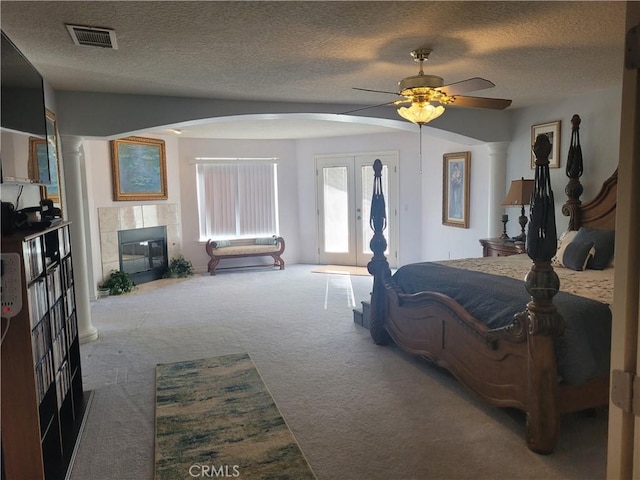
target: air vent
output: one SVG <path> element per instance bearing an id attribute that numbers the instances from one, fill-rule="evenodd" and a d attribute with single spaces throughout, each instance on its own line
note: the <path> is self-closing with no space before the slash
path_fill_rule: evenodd
<path id="1" fill-rule="evenodd" d="M 114 30 L 100 27 L 92 27 L 73 25 L 67 25 L 66 26 L 75 45 L 102 47 L 103 48 L 117 49 L 117 42 Z"/>

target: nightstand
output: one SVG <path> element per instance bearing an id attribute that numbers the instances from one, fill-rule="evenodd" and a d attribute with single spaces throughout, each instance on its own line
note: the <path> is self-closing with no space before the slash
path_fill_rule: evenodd
<path id="1" fill-rule="evenodd" d="M 525 253 L 525 242 L 517 242 L 499 238 L 492 238 L 490 239 L 481 239 L 479 240 L 483 248 L 483 257 L 488 257 L 507 256 Z"/>

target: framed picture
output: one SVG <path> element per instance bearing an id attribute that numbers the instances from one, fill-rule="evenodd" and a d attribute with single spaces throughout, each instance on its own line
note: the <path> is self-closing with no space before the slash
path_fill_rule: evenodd
<path id="1" fill-rule="evenodd" d="M 111 141 L 111 147 L 113 182 L 113 201 L 164 200 L 168 198 L 167 189 L 165 144 L 163 140 L 138 137 L 129 137 Z"/>
<path id="2" fill-rule="evenodd" d="M 469 228 L 469 199 L 470 185 L 469 181 L 470 173 L 470 152 L 460 152 L 444 154 L 443 159 L 443 198 L 442 223 L 445 225 L 464 228 Z"/>
<path id="3" fill-rule="evenodd" d="M 47 144 L 47 140 L 37 137 L 29 137 L 29 154 L 28 177 L 33 180 L 39 183 L 49 183 L 49 169 Z"/>
<path id="4" fill-rule="evenodd" d="M 533 125 L 531 129 L 531 168 L 535 170 L 535 155 L 533 152 L 533 146 L 537 137 L 542 134 L 547 135 L 552 146 L 551 153 L 549 157 L 549 168 L 560 168 L 560 129 L 561 121 L 555 121 L 543 124 Z"/>
<path id="5" fill-rule="evenodd" d="M 39 183 L 45 184 L 41 187 L 41 194 L 43 198 L 51 199 L 55 205 L 61 208 L 61 200 L 59 180 L 60 162 L 57 152 L 58 137 L 57 133 L 56 118 L 53 112 L 46 110 L 46 139 L 35 137 L 29 137 L 29 161 L 28 172 L 29 178 L 37 179 Z"/>

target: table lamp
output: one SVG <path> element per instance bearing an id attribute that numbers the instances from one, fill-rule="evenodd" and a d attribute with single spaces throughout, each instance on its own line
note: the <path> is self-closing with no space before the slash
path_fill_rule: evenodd
<path id="1" fill-rule="evenodd" d="M 523 177 L 519 180 L 514 180 L 512 181 L 508 192 L 501 205 L 501 206 L 506 207 L 521 206 L 521 215 L 519 218 L 519 223 L 521 226 L 521 234 L 518 236 L 513 238 L 513 240 L 525 242 L 526 237 L 525 228 L 528 220 L 525 214 L 525 205 L 529 205 L 534 186 L 534 179 L 524 179 Z"/>

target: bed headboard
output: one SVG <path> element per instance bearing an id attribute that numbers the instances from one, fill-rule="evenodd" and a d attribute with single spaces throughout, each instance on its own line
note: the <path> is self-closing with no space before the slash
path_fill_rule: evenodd
<path id="1" fill-rule="evenodd" d="M 579 216 L 573 224 L 576 230 L 581 226 L 596 228 L 603 230 L 615 230 L 616 203 L 617 201 L 617 189 L 618 169 L 604 182 L 602 188 L 593 199 L 579 206 Z M 572 225 L 571 218 L 570 216 L 570 225 Z"/>
<path id="2" fill-rule="evenodd" d="M 569 179 L 565 192 L 568 198 L 562 209 L 562 214 L 569 217 L 568 230 L 577 230 L 582 226 L 604 230 L 615 230 L 615 218 L 617 195 L 617 169 L 603 184 L 602 188 L 594 198 L 583 204 L 579 198 L 583 191 L 583 187 L 579 179 L 583 172 L 583 165 L 579 134 L 581 119 L 576 113 L 571 119 L 572 127 L 571 142 L 569 150 L 566 168 L 566 174 Z"/>

